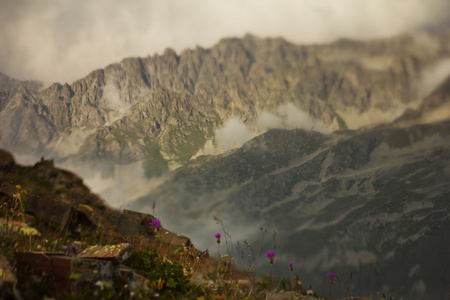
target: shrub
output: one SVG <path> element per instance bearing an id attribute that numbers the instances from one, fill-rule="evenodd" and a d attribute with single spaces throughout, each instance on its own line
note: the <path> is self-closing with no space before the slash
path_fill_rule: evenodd
<path id="1" fill-rule="evenodd" d="M 183 295 L 187 294 L 191 291 L 192 287 L 189 283 L 189 277 L 187 272 L 180 263 L 165 258 L 158 255 L 156 249 L 152 248 L 151 249 L 141 250 L 135 252 L 128 258 L 124 261 L 124 265 L 131 267 L 139 274 L 149 279 L 151 289 L 164 295 L 171 294 L 176 294 Z"/>

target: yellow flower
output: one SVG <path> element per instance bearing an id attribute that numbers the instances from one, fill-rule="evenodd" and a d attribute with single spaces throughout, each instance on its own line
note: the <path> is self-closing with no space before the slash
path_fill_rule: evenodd
<path id="1" fill-rule="evenodd" d="M 164 286 L 164 280 L 161 279 L 163 278 L 158 278 L 160 279 L 156 282 L 152 282 L 151 284 L 152 288 L 159 290 L 162 290 Z"/>
<path id="2" fill-rule="evenodd" d="M 16 188 L 19 189 L 22 187 L 20 185 L 16 185 Z"/>

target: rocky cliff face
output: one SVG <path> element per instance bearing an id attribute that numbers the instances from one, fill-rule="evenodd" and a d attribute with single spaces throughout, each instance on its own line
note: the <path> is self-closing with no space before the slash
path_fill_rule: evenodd
<path id="1" fill-rule="evenodd" d="M 224 39 L 211 49 L 198 48 L 178 54 L 168 48 L 163 54 L 140 58 L 130 58 L 96 71 L 70 85 L 56 83 L 40 91 L 32 84 L 19 83 L 2 75 L 0 115 L 1 125 L 0 146 L 17 151 L 36 150 L 41 156 L 55 150 L 59 158 L 72 155 L 89 160 L 96 158 L 125 162 L 143 160 L 148 176 L 159 175 L 171 165 L 183 164 L 202 148 L 207 140 L 214 140 L 214 130 L 230 117 L 238 118 L 254 131 L 263 131 L 258 122 L 264 112 L 277 114 L 280 106 L 289 103 L 324 123 L 330 130 L 361 127 L 384 119 L 356 118 L 374 111 L 388 110 L 395 106 L 411 106 L 419 101 L 417 86 L 423 71 L 449 56 L 448 31 L 422 33 L 425 36 L 400 36 L 388 39 L 363 42 L 342 39 L 326 45 L 298 46 L 280 39 L 260 39 L 249 35 L 241 39 L 234 38 Z"/>

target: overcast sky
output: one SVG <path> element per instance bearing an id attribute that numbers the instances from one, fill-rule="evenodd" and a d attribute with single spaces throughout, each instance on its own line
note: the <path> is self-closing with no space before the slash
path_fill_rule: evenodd
<path id="1" fill-rule="evenodd" d="M 450 15 L 450 1 L 436 0 L 280 0 L 273 1 L 263 0 L 194 0 L 190 1 L 174 0 L 153 1 L 141 0 L 128 1 L 120 0 L 41 0 L 0 0 L 0 72 L 19 79 L 37 79 L 48 83 L 56 81 L 70 83 L 97 69 L 131 56 L 145 56 L 163 52 L 168 46 L 179 53 L 184 49 L 197 46 L 211 47 L 222 38 L 231 36 L 242 37 L 248 32 L 260 37 L 283 37 L 291 42 L 304 44 L 329 42 L 341 37 L 368 39 L 390 36 L 404 32 L 413 31 L 428 25 L 445 21 Z"/>

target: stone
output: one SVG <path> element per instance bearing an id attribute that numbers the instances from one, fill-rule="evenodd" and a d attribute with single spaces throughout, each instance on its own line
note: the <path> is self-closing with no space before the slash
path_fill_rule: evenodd
<path id="1" fill-rule="evenodd" d="M 61 253 L 25 252 L 19 252 L 14 255 L 17 262 L 17 276 L 19 279 L 19 284 L 31 278 L 30 276 L 35 275 L 44 280 L 50 289 L 57 292 L 66 292 L 73 291 L 80 287 L 87 285 L 94 285 L 99 282 L 107 286 L 111 286 L 118 285 L 122 286 L 126 284 L 132 287 L 144 287 L 147 283 L 146 279 L 138 275 L 131 269 L 120 265 L 119 262 L 126 258 L 125 254 L 128 253 L 129 245 L 122 244 L 102 247 L 98 252 L 98 247 L 91 247 L 77 257 L 68 257 Z M 113 251 L 105 250 L 116 246 L 121 250 Z"/>
<path id="2" fill-rule="evenodd" d="M 34 190 L 29 193 L 27 201 L 27 212 L 37 217 L 44 219 L 49 222 L 58 227 L 59 227 L 63 224 L 65 215 L 71 210 L 73 205 L 67 200 L 62 199 L 59 196 L 52 193 L 41 190 Z"/>
<path id="3" fill-rule="evenodd" d="M 121 244 L 101 246 L 91 246 L 82 251 L 77 257 L 82 258 L 99 259 L 111 261 L 115 263 L 123 262 L 125 260 L 130 256 L 132 248 L 130 244 L 126 243 L 121 243 Z"/>
<path id="4" fill-rule="evenodd" d="M 308 296 L 303 295 L 300 293 L 293 291 L 284 291 L 280 292 L 274 292 L 276 293 L 268 292 L 266 295 L 266 300 L 284 300 L 305 299 L 316 299 L 316 298 Z"/>

